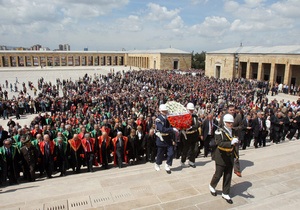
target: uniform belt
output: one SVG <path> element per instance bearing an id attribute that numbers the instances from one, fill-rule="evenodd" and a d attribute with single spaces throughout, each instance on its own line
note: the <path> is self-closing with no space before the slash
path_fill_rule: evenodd
<path id="1" fill-rule="evenodd" d="M 170 134 L 168 133 L 161 133 L 161 136 L 168 136 Z"/>
<path id="2" fill-rule="evenodd" d="M 198 131 L 196 130 L 192 130 L 194 131 L 187 131 L 186 134 L 192 134 Z"/>
<path id="3" fill-rule="evenodd" d="M 228 152 L 228 153 L 233 151 L 233 148 L 226 148 L 218 146 L 218 150 L 219 149 L 222 151 Z"/>

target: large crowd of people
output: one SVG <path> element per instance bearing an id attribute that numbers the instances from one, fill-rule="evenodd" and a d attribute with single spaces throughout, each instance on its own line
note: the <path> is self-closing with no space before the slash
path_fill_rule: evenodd
<path id="1" fill-rule="evenodd" d="M 206 159 L 210 154 L 213 159 L 216 148 L 214 135 L 216 130 L 223 125 L 223 115 L 230 113 L 234 118 L 233 128 L 235 136 L 239 139 L 239 149 L 245 149 L 253 144 L 255 148 L 266 146 L 266 140 L 277 144 L 282 141 L 300 139 L 300 99 L 294 102 L 273 100 L 269 101 L 266 95 L 274 91 L 267 82 L 242 79 L 222 79 L 205 77 L 203 70 L 188 72 L 149 70 L 112 73 L 106 75 L 85 75 L 76 81 L 56 79 L 56 83 L 40 78 L 36 88 L 31 81 L 27 85 L 29 89 L 34 90 L 34 95 L 29 94 L 24 82 L 18 96 L 11 98 L 7 97 L 8 82 L 1 87 L 0 115 L 8 121 L 6 125 L 0 125 L 0 166 L 1 184 L 16 184 L 22 180 L 35 181 L 37 177 L 45 177 L 51 178 L 56 171 L 62 176 L 85 171 L 92 172 L 99 167 L 106 169 L 150 162 L 154 163 L 157 171 L 163 159 L 167 158 L 166 172 L 170 172 L 171 161 L 168 152 L 160 149 L 161 145 L 157 145 L 158 136 L 157 119 L 163 121 L 164 117 L 160 115 L 159 106 L 169 101 L 175 101 L 185 106 L 192 106 L 191 113 L 195 122 L 193 130 L 185 132 L 179 131 L 178 139 L 167 146 L 174 149 L 174 157 L 180 160 L 183 167 L 187 158 L 191 167 L 195 168 L 195 157 L 202 153 Z M 29 125 L 19 126 L 18 119 L 24 114 L 37 114 L 34 119 Z M 189 134 L 193 135 L 193 144 L 185 142 L 190 140 Z M 240 170 L 235 168 L 234 172 L 240 176 Z M 216 181 L 211 184 L 215 187 Z"/>

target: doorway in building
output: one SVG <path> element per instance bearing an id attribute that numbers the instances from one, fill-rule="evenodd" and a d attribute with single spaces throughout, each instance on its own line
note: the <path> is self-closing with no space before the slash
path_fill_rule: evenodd
<path id="1" fill-rule="evenodd" d="M 220 78 L 220 76 L 221 66 L 217 65 L 215 71 L 215 76 L 216 78 Z"/>
<path id="2" fill-rule="evenodd" d="M 270 75 L 269 74 L 265 74 L 264 77 L 264 81 L 269 81 L 270 77 Z"/>
<path id="3" fill-rule="evenodd" d="M 291 79 L 291 84 L 294 85 L 296 84 L 296 79 L 297 78 L 293 77 Z"/>
<path id="4" fill-rule="evenodd" d="M 276 83 L 280 84 L 284 81 L 282 81 L 282 76 L 276 76 Z"/>
<path id="5" fill-rule="evenodd" d="M 241 73 L 240 77 L 245 78 L 246 78 L 247 70 L 247 62 L 240 62 L 241 69 Z"/>
<path id="6" fill-rule="evenodd" d="M 178 70 L 179 65 L 179 61 L 178 60 L 174 60 L 173 63 L 173 68 L 174 70 Z"/>

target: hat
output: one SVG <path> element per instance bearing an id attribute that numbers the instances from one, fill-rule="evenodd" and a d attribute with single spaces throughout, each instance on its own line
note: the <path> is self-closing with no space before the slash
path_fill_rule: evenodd
<path id="1" fill-rule="evenodd" d="M 29 142 L 31 142 L 30 136 L 26 136 L 26 139 L 21 143 L 25 144 Z"/>

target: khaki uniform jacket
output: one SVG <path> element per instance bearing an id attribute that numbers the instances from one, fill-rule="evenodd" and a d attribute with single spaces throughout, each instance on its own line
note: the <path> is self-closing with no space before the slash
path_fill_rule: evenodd
<path id="1" fill-rule="evenodd" d="M 216 130 L 215 133 L 215 138 L 217 149 L 216 147 L 215 156 L 215 161 L 217 165 L 226 166 L 233 166 L 234 160 L 234 155 L 233 146 L 231 145 L 231 141 L 229 137 L 229 136 L 226 135 L 225 131 Z M 226 151 L 223 150 L 228 150 Z"/>

